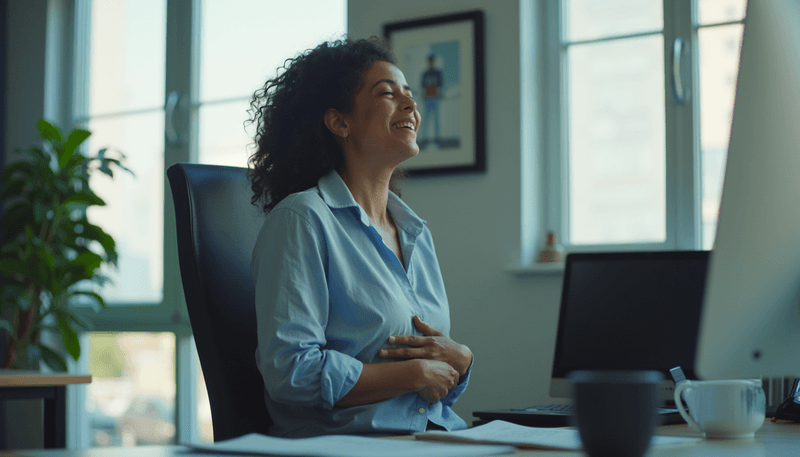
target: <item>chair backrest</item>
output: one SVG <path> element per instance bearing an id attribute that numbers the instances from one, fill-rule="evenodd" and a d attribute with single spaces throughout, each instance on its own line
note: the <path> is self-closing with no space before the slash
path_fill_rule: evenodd
<path id="1" fill-rule="evenodd" d="M 245 168 L 179 163 L 167 170 L 175 208 L 180 269 L 189 316 L 209 395 L 215 442 L 254 432 L 265 434 L 272 423 L 265 405 L 263 379 L 254 360 L 257 338 L 254 291 L 250 273 L 251 253 L 264 219 L 264 212 L 250 203 L 252 193 Z"/>

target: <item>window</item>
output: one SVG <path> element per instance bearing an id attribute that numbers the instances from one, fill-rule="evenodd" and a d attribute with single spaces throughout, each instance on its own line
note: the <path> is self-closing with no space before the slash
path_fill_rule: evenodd
<path id="1" fill-rule="evenodd" d="M 106 272 L 114 283 L 101 290 L 111 309 L 96 313 L 86 310 L 94 331 L 82 338 L 85 343 L 84 360 L 77 365 L 96 374 L 97 384 L 83 394 L 89 412 L 78 419 L 85 431 L 79 434 L 77 446 L 211 440 L 210 413 L 202 375 L 199 369 L 183 300 L 169 191 L 166 187 L 165 169 L 175 162 L 199 162 L 247 167 L 252 132 L 244 129 L 251 96 L 269 78 L 275 76 L 285 60 L 325 40 L 341 38 L 346 30 L 346 0 L 117 0 L 75 0 L 74 124 L 86 125 L 92 133 L 88 146 L 93 152 L 105 147 L 123 152 L 133 175 L 116 174 L 113 181 L 101 175 L 93 184 L 108 206 L 91 209 L 91 217 L 116 239 L 120 260 L 118 269 Z M 137 431 L 135 417 L 158 417 L 156 430 Z M 136 378 L 155 360 L 163 377 Z M 138 394 L 121 398 L 115 390 Z"/>
<path id="2" fill-rule="evenodd" d="M 573 250 L 616 249 L 710 249 L 713 243 L 732 111 L 745 5 L 745 0 L 618 0 L 599 2 L 588 0 L 560 0 L 548 13 L 555 25 L 549 33 L 550 50 L 550 113 L 554 113 L 549 122 L 549 228 L 560 233 L 563 243 Z"/>
<path id="3" fill-rule="evenodd" d="M 159 333 L 133 332 L 92 332 L 90 336 L 89 372 L 93 377 L 92 383 L 87 386 L 87 408 L 92 446 L 131 446 L 139 444 L 176 444 L 175 409 L 176 384 L 175 379 L 175 334 L 167 332 Z"/>

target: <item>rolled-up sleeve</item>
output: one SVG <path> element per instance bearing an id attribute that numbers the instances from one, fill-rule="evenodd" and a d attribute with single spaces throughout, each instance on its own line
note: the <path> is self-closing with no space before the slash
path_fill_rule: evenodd
<path id="1" fill-rule="evenodd" d="M 326 245 L 322 231 L 306 217 L 290 208 L 276 208 L 268 217 L 258 239 L 254 253 L 251 273 L 254 281 L 258 335 L 257 362 L 270 398 L 276 402 L 329 409 L 350 391 L 359 378 L 363 368 L 362 362 L 338 351 L 324 349 L 327 343 L 325 333 L 329 315 L 329 295 L 326 278 Z"/>
<path id="2" fill-rule="evenodd" d="M 451 389 L 445 397 L 441 399 L 443 405 L 452 407 L 457 400 L 460 396 L 467 388 L 472 368 L 474 364 L 474 354 L 473 359 L 465 374 L 461 377 L 458 383 L 455 387 Z"/>

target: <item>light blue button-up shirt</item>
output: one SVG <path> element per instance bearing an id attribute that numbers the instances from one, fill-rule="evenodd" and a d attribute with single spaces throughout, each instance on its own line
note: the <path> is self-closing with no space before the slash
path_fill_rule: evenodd
<path id="1" fill-rule="evenodd" d="M 450 332 L 449 307 L 430 232 L 419 217 L 394 194 L 389 193 L 388 210 L 397 227 L 402 252 L 406 265 L 385 245 L 370 219 L 357 203 L 338 173 L 333 171 L 319 180 L 317 187 L 288 196 L 268 214 L 254 249 L 251 271 L 255 285 L 258 338 L 256 360 L 265 382 L 265 402 L 275 424 L 269 433 L 278 436 L 302 437 L 326 434 L 387 434 L 425 431 L 428 420 L 449 430 L 466 428 L 466 423 L 450 409 L 467 386 L 470 370 L 439 403 L 430 405 L 414 391 L 377 403 L 352 407 L 338 407 L 334 404 L 347 394 L 359 379 L 364 363 L 393 363 L 377 356 L 379 349 L 388 347 L 387 338 L 391 335 L 421 334 L 412 321 L 414 314 L 446 336 Z"/>

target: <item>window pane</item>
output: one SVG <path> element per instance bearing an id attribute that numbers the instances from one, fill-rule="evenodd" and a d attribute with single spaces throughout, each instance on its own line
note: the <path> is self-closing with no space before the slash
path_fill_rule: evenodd
<path id="1" fill-rule="evenodd" d="M 571 46 L 568 50 L 568 90 L 569 136 L 568 151 L 569 191 L 569 243 L 576 244 L 662 242 L 666 240 L 665 141 L 663 38 L 659 35 L 640 38 Z"/>
<path id="2" fill-rule="evenodd" d="M 291 1 L 275 0 L 203 0 L 201 14 L 200 101 L 249 96 L 269 78 L 275 76 L 276 68 L 283 65 L 284 60 L 327 39 L 338 38 L 346 31 L 346 0 L 295 0 Z"/>
<path id="3" fill-rule="evenodd" d="M 700 92 L 702 205 L 702 249 L 711 249 L 715 235 L 733 111 L 733 107 L 743 26 L 735 25 L 698 29 Z"/>
<path id="4" fill-rule="evenodd" d="M 135 177 L 125 172 L 115 173 L 113 180 L 99 173 L 92 178 L 92 185 L 97 194 L 106 201 L 107 206 L 89 208 L 88 217 L 115 238 L 119 259 L 118 271 L 106 271 L 115 284 L 103 287 L 102 293 L 106 301 L 116 304 L 158 304 L 162 301 L 163 287 L 163 209 L 164 187 L 163 133 L 164 117 L 163 110 L 148 113 L 90 120 L 89 129 L 93 133 L 89 140 L 89 147 L 92 155 L 105 146 L 125 153 L 128 167 L 134 172 Z"/>
<path id="5" fill-rule="evenodd" d="M 563 0 L 565 34 L 564 38 L 568 41 L 578 41 L 645 32 L 661 31 L 663 27 L 663 5 L 662 0 Z"/>
<path id="6" fill-rule="evenodd" d="M 125 333 L 95 332 L 90 334 L 89 355 L 89 370 L 93 377 L 92 382 L 88 385 L 87 412 L 89 419 L 93 446 L 129 446 L 151 444 L 175 444 L 175 335 L 171 333 Z"/>
<path id="7" fill-rule="evenodd" d="M 197 398 L 195 403 L 197 406 L 197 422 L 200 441 L 204 443 L 213 443 L 213 425 L 207 388 L 204 377 L 196 351 L 195 352 L 195 362 L 198 368 L 197 387 Z"/>
<path id="8" fill-rule="evenodd" d="M 198 159 L 200 163 L 246 167 L 253 141 L 254 125 L 248 124 L 246 131 L 244 122 L 249 118 L 248 112 L 249 102 L 243 100 L 238 102 L 203 105 L 199 108 L 199 120 Z"/>
<path id="9" fill-rule="evenodd" d="M 163 106 L 164 102 L 166 19 L 166 9 L 165 0 L 117 0 L 113 1 L 91 1 L 91 20 L 90 83 L 90 115 L 119 112 Z"/>
<path id="10" fill-rule="evenodd" d="M 742 20 L 745 16 L 746 0 L 698 0 L 698 24 L 702 25 Z"/>

